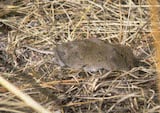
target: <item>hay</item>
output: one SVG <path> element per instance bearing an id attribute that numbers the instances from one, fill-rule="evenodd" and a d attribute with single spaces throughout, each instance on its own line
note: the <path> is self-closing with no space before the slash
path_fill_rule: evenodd
<path id="1" fill-rule="evenodd" d="M 156 79 L 155 60 L 153 56 L 154 49 L 153 46 L 153 38 L 151 34 L 150 17 L 150 10 L 151 5 L 145 0 L 107 0 L 109 1 L 101 0 L 59 0 L 55 1 L 45 0 L 34 0 L 36 1 L 24 0 L 20 1 L 16 0 L 10 4 L 6 2 L 6 7 L 1 9 L 6 13 L 0 15 L 0 62 L 0 67 L 1 75 L 15 85 L 25 93 L 29 95 L 46 109 L 58 113 L 148 113 L 146 112 L 154 113 L 158 112 L 160 109 L 157 98 Z M 119 43 L 130 46 L 132 47 L 135 54 L 148 64 L 148 66 L 144 66 L 136 67 L 127 72 L 111 72 L 101 71 L 94 73 L 87 73 L 82 70 L 74 70 L 67 68 L 62 68 L 54 64 L 52 60 L 53 56 L 35 51 L 25 47 L 31 47 L 39 50 L 48 51 L 52 51 L 57 44 L 78 39 L 90 38 L 95 37 L 103 40 L 107 40 L 111 43 Z M 35 112 L 32 108 L 23 103 L 20 99 L 10 92 L 0 86 L 0 107 L 1 105 L 0 112 L 15 113 L 24 113 Z M 156 7 L 160 7 L 160 5 L 156 5 Z"/>

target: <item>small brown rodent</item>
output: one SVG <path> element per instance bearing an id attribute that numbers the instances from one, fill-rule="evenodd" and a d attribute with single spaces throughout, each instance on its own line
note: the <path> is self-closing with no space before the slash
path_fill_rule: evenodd
<path id="1" fill-rule="evenodd" d="M 111 70 L 129 70 L 134 67 L 137 62 L 137 58 L 134 55 L 130 47 L 118 44 L 111 44 L 107 42 L 105 42 L 99 39 L 93 38 L 89 39 L 79 40 L 76 40 L 65 43 L 60 44 L 55 47 L 54 50 L 54 60 L 57 64 L 61 66 L 66 66 L 75 69 L 82 69 L 82 68 L 86 71 L 96 71 L 100 69 Z"/>

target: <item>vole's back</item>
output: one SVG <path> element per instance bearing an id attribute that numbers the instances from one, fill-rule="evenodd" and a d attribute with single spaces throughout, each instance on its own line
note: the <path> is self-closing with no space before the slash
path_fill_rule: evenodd
<path id="1" fill-rule="evenodd" d="M 120 45 L 114 45 L 109 43 L 105 43 L 104 41 L 98 39 L 92 38 L 94 39 L 77 40 L 70 42 L 61 44 L 56 47 L 54 53 L 55 51 L 55 57 L 57 64 L 59 64 L 61 66 L 67 66 L 71 68 L 77 69 L 81 69 L 82 68 L 87 71 L 96 71 L 103 68 L 107 70 L 128 70 L 135 66 L 134 65 L 135 58 L 133 54 L 131 49 L 129 47 Z"/>

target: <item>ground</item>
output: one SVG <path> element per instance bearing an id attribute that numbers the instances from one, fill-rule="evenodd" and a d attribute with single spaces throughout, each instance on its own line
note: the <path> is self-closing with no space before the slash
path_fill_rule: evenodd
<path id="1" fill-rule="evenodd" d="M 151 33 L 150 6 L 147 0 L 99 0 L 52 0 L 37 0 L 33 1 L 29 0 L 15 0 L 12 2 L 1 0 L 0 9 L 0 76 L 2 76 L 11 83 L 18 87 L 21 91 L 30 96 L 38 103 L 42 105 L 46 109 L 52 112 L 61 113 L 157 113 L 160 109 L 158 98 L 157 87 L 156 82 L 157 78 L 154 55 L 155 50 L 153 46 L 153 37 Z M 63 68 L 53 63 L 53 55 L 43 54 L 37 51 L 31 50 L 25 47 L 27 46 L 45 51 L 53 51 L 53 48 L 58 44 L 77 39 L 93 38 L 92 37 L 107 41 L 111 43 L 121 44 L 129 46 L 133 49 L 134 54 L 147 65 L 141 65 L 132 69 L 129 71 L 118 71 L 108 72 L 104 70 L 88 73 L 81 70 L 75 70 L 68 68 Z M 27 105 L 17 96 L 12 92 L 8 91 L 4 86 L 0 86 L 0 112 L 5 113 L 28 113 L 37 112 L 32 107 Z"/>

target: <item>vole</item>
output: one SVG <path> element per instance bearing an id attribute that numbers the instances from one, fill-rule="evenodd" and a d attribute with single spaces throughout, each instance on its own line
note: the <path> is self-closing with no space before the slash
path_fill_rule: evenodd
<path id="1" fill-rule="evenodd" d="M 101 69 L 104 69 L 109 71 L 112 70 L 129 70 L 134 67 L 135 67 L 138 60 L 134 55 L 130 47 L 124 45 L 116 44 L 112 44 L 108 42 L 103 41 L 99 39 L 93 38 L 89 38 L 91 39 L 77 40 L 76 40 L 65 43 L 60 44 L 55 47 L 53 52 L 46 51 L 37 51 L 46 54 L 53 54 L 54 56 L 54 63 L 55 63 L 63 67 L 65 66 L 68 67 L 75 69 L 83 69 L 86 71 L 97 71 Z M 34 50 L 31 48 L 30 48 L 30 49 Z"/>

